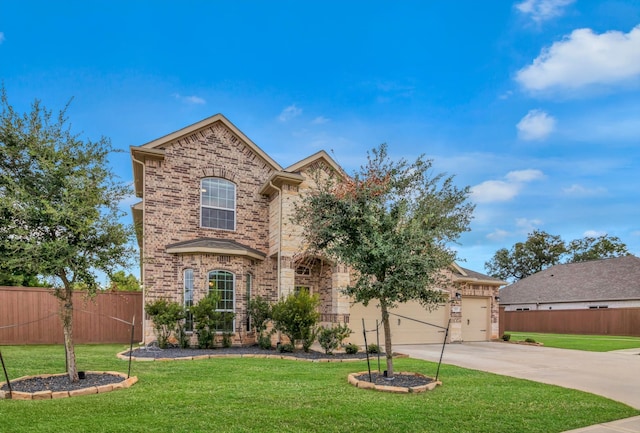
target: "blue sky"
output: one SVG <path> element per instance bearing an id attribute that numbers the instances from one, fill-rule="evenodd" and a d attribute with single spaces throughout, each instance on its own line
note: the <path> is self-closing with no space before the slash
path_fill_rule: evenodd
<path id="1" fill-rule="evenodd" d="M 537 228 L 568 240 L 605 233 L 620 238 L 634 255 L 640 255 L 640 3 L 633 1 L 546 0 L 425 2 L 339 1 L 306 2 L 292 1 L 65 1 L 59 2 L 22 0 L 0 2 L 0 76 L 12 105 L 24 112 L 37 97 L 50 109 L 60 109 L 73 97 L 68 113 L 73 130 L 88 138 L 109 137 L 115 147 L 127 150 L 220 112 L 284 167 L 325 148 L 349 172 L 363 164 L 367 150 L 386 142 L 393 157 L 414 159 L 421 153 L 434 160 L 434 170 L 455 176 L 457 186 L 472 188 L 471 200 L 477 204 L 470 232 L 461 236 L 457 249 L 463 266 L 482 272 L 497 249 L 525 240 L 528 233 Z M 127 182 L 133 178 L 128 154 L 113 156 L 113 169 Z"/>

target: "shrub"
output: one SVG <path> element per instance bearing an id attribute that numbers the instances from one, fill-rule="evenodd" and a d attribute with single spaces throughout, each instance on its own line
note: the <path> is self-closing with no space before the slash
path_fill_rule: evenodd
<path id="1" fill-rule="evenodd" d="M 216 292 L 210 292 L 207 296 L 199 301 L 195 306 L 191 307 L 191 311 L 193 315 L 199 348 L 214 348 L 215 334 L 218 329 L 228 329 L 228 324 L 232 322 L 235 315 L 233 313 L 216 311 L 219 301 L 219 297 Z M 231 345 L 231 334 L 227 330 L 228 338 L 228 344 Z M 225 337 L 223 334 L 223 346 L 225 343 Z"/>
<path id="2" fill-rule="evenodd" d="M 532 338 L 527 338 L 526 337 L 525 342 L 530 343 L 536 343 L 536 341 Z"/>
<path id="3" fill-rule="evenodd" d="M 153 323 L 154 329 L 158 342 L 160 348 L 167 348 L 170 335 L 177 327 L 180 320 L 184 319 L 185 315 L 183 307 L 176 302 L 161 298 L 145 304 L 145 312 L 150 316 Z"/>
<path id="4" fill-rule="evenodd" d="M 275 328 L 287 336 L 292 344 L 299 339 L 302 343 L 304 352 L 308 352 L 316 337 L 316 325 L 319 319 L 320 314 L 316 311 L 320 302 L 317 295 L 311 296 L 306 289 L 299 292 L 291 294 L 273 305 L 272 310 L 272 316 Z"/>
<path id="5" fill-rule="evenodd" d="M 248 313 L 250 317 L 253 326 L 257 333 L 257 338 L 259 342 L 264 336 L 269 322 L 272 318 L 272 307 L 264 298 L 257 296 L 256 298 L 249 301 Z"/>
<path id="6" fill-rule="evenodd" d="M 509 334 L 505 333 L 504 335 L 503 333 L 502 340 L 505 341 L 510 341 L 511 335 L 512 334 Z"/>
<path id="7" fill-rule="evenodd" d="M 372 354 L 377 354 L 382 353 L 378 344 L 369 344 L 367 347 L 367 353 Z"/>
<path id="8" fill-rule="evenodd" d="M 359 352 L 359 346 L 355 344 L 351 343 L 348 344 L 344 346 L 346 354 L 355 354 Z"/>
<path id="9" fill-rule="evenodd" d="M 269 336 L 265 335 L 260 337 L 259 336 L 258 343 L 259 347 L 264 350 L 267 350 L 272 348 L 271 339 Z"/>
<path id="10" fill-rule="evenodd" d="M 186 330 L 184 321 L 180 320 L 182 321 L 178 321 L 176 329 L 176 336 L 180 348 L 188 348 L 190 344 L 190 337 Z"/>
<path id="11" fill-rule="evenodd" d="M 328 327 L 321 327 L 318 333 L 318 342 L 325 351 L 326 354 L 332 354 L 334 350 L 342 345 L 342 341 L 350 335 L 351 331 L 346 324 L 338 325 L 330 328 Z"/>
<path id="12" fill-rule="evenodd" d="M 294 345 L 291 343 L 287 343 L 285 344 L 279 344 L 278 347 L 278 351 L 281 353 L 293 353 L 294 351 Z"/>

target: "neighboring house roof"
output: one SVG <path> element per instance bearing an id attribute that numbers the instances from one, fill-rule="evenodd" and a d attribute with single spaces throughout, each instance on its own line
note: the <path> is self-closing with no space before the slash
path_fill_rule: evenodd
<path id="1" fill-rule="evenodd" d="M 640 259 L 632 255 L 622 257 L 558 265 L 548 268 L 501 289 L 500 294 L 500 305 L 519 304 L 598 301 L 631 300 L 640 300 Z"/>
<path id="2" fill-rule="evenodd" d="M 455 263 L 453 263 L 451 267 L 455 282 L 468 282 L 478 284 L 483 284 L 497 286 L 501 286 L 506 284 L 506 282 L 496 278 L 471 270 L 462 267 Z"/>
<path id="3" fill-rule="evenodd" d="M 266 254 L 237 242 L 232 240 L 205 238 L 185 241 L 172 244 L 166 246 L 166 252 L 170 254 L 213 254 L 250 257 L 254 259 L 263 260 L 266 258 Z"/>

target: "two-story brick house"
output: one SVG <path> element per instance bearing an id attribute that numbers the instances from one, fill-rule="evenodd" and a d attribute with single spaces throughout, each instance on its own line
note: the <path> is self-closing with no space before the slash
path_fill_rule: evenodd
<path id="1" fill-rule="evenodd" d="M 321 257 L 310 257 L 304 253 L 300 228 L 291 222 L 295 202 L 305 190 L 312 188 L 317 175 L 345 175 L 337 164 L 324 150 L 284 169 L 222 115 L 218 114 L 141 146 L 131 147 L 135 192 L 143 200 L 132 208 L 138 236 L 145 303 L 161 297 L 191 305 L 196 303 L 212 289 L 221 295 L 220 310 L 235 312 L 235 321 L 226 325 L 226 330 L 234 333 L 236 344 L 254 340 L 247 311 L 248 300 L 259 295 L 273 302 L 303 286 L 320 296 L 322 320 L 326 322 L 347 321 L 353 306 L 340 291 L 349 283 L 350 273 L 346 267 Z M 454 265 L 451 277 L 457 282 L 447 289 L 453 301 L 446 305 L 445 319 L 452 318 L 451 341 L 462 340 L 460 303 L 468 296 L 484 298 L 489 312 L 483 325 L 487 339 L 497 337 L 497 304 L 493 301 L 501 282 L 489 277 L 475 278 L 479 283 L 473 287 Z M 150 321 L 145 319 L 144 332 L 145 343 L 155 339 Z M 359 310 L 358 318 L 376 313 Z M 456 300 L 454 293 L 461 293 L 463 300 Z"/>

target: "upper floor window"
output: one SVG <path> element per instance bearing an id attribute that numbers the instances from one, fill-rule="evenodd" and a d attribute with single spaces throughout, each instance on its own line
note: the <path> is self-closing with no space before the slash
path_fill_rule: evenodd
<path id="1" fill-rule="evenodd" d="M 219 178 L 204 178 L 201 182 L 201 227 L 212 228 L 227 230 L 235 230 L 236 200 L 236 186 L 232 182 Z"/>

